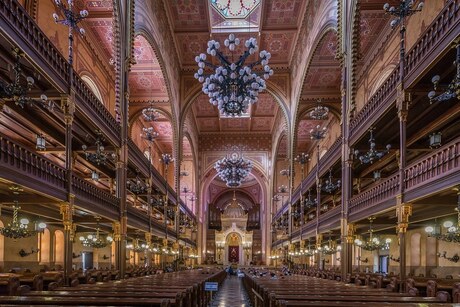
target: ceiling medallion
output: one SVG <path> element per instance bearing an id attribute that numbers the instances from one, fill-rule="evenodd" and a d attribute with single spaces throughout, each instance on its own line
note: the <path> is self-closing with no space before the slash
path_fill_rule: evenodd
<path id="1" fill-rule="evenodd" d="M 217 106 L 222 115 L 231 117 L 240 116 L 247 112 L 248 106 L 257 102 L 259 93 L 266 89 L 266 80 L 273 74 L 273 70 L 269 67 L 268 62 L 271 57 L 270 53 L 264 50 L 259 53 L 260 60 L 249 64 L 245 64 L 246 59 L 251 55 L 258 51 L 257 39 L 251 37 L 245 43 L 246 51 L 233 62 L 233 51 L 240 44 L 240 40 L 234 34 L 230 34 L 223 44 L 232 52 L 231 58 L 219 51 L 220 43 L 214 40 L 208 41 L 207 53 L 219 60 L 220 66 L 206 61 L 206 54 L 202 53 L 194 58 L 199 67 L 194 76 L 199 82 L 203 84 L 202 90 L 204 94 L 208 95 L 210 103 Z M 209 75 L 205 75 L 204 70 L 205 66 L 212 68 L 215 72 Z M 262 65 L 262 71 L 256 73 L 252 69 L 258 65 Z"/>
<path id="2" fill-rule="evenodd" d="M 239 157 L 237 153 L 233 153 L 231 157 L 226 157 L 216 162 L 214 167 L 218 174 L 221 179 L 225 181 L 227 186 L 235 188 L 240 186 L 242 182 L 249 174 L 253 167 L 252 162 L 247 159 L 243 157 Z"/>

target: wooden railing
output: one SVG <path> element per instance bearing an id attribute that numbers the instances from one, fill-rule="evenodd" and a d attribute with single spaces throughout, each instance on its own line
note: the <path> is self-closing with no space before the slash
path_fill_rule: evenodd
<path id="1" fill-rule="evenodd" d="M 87 181 L 72 173 L 72 190 L 76 197 L 87 203 L 91 205 L 101 205 L 108 209 L 108 208 L 119 209 L 119 199 L 115 196 L 105 191 L 100 189 L 94 185 Z"/>
<path id="2" fill-rule="evenodd" d="M 404 182 L 406 191 L 416 188 L 421 185 L 444 176 L 450 172 L 456 170 L 460 170 L 460 138 L 457 139 L 446 145 L 436 150 L 429 155 L 424 157 L 420 160 L 411 164 L 406 168 Z"/>
<path id="3" fill-rule="evenodd" d="M 149 162 L 148 160 L 139 148 L 134 142 L 131 138 L 128 138 L 128 143 L 127 141 L 128 147 L 129 159 L 134 163 L 135 167 L 139 169 L 140 173 L 141 173 L 145 176 L 148 176 L 149 172 Z"/>
<path id="4" fill-rule="evenodd" d="M 9 31 L 8 35 L 18 37 L 12 37 L 13 40 L 17 42 L 16 38 L 22 37 L 23 44 L 21 47 L 23 50 L 26 44 L 31 51 L 37 53 L 46 63 L 46 67 L 41 67 L 45 70 L 51 70 L 55 76 L 60 78 L 60 84 L 63 89 L 68 87 L 69 73 L 69 64 L 50 40 L 41 30 L 32 18 L 28 14 L 26 10 L 21 6 L 17 0 L 2 0 L 0 3 L 0 18 L 11 25 L 12 25 L 14 31 Z M 9 30 L 8 29 L 5 22 L 5 31 Z M 0 20 L 0 27 L 3 28 L 2 23 Z"/>
<path id="5" fill-rule="evenodd" d="M 406 60 L 405 73 L 406 79 L 414 79 L 411 75 L 419 68 L 425 65 L 420 65 L 420 63 L 429 57 L 436 56 L 437 53 L 433 54 L 433 51 L 443 38 L 451 34 L 453 35 L 452 39 L 455 39 L 459 32 L 454 32 L 458 28 L 460 21 L 460 0 L 451 0 L 453 1 L 448 1 L 442 10 L 435 19 L 418 40 L 417 42 L 406 55 Z M 450 43 L 448 40 L 446 43 Z"/>
<path id="6" fill-rule="evenodd" d="M 383 202 L 395 197 L 399 189 L 399 173 L 397 173 L 388 178 L 383 180 L 367 190 L 351 198 L 349 202 L 349 213 L 351 214 L 376 205 Z"/>
<path id="7" fill-rule="evenodd" d="M 51 185 L 56 189 L 60 189 L 65 190 L 66 184 L 66 170 L 58 165 L 42 156 L 27 149 L 23 146 L 3 136 L 0 136 L 0 167 L 5 169 L 2 172 L 2 177 L 7 175 L 7 168 L 21 175 L 25 175 L 30 177 L 29 182 L 33 177 L 33 180 Z"/>
<path id="8" fill-rule="evenodd" d="M 336 207 L 332 208 L 325 212 L 319 215 L 318 227 L 320 231 L 324 231 L 332 228 L 329 227 L 334 223 L 340 222 L 341 210 L 341 204 L 338 204 Z"/>
<path id="9" fill-rule="evenodd" d="M 108 131 L 103 131 L 108 134 L 112 133 L 118 141 L 120 134 L 120 126 L 112 115 L 103 104 L 102 102 L 98 100 L 91 90 L 83 81 L 79 76 L 75 75 L 73 84 L 77 97 L 81 98 L 77 100 L 80 103 L 93 113 L 91 114 L 96 116 L 100 122 L 107 126 Z"/>
<path id="10" fill-rule="evenodd" d="M 321 157 L 319 165 L 320 165 L 320 175 L 324 173 L 325 171 L 329 170 L 338 159 L 340 159 L 341 155 L 342 136 L 339 136 L 336 140 L 330 147 L 324 155 L 325 156 Z"/>
<path id="11" fill-rule="evenodd" d="M 391 101 L 388 99 L 391 95 L 396 93 L 396 87 L 398 83 L 399 77 L 399 65 L 390 75 L 388 78 L 380 87 L 353 119 L 350 123 L 350 135 L 355 135 L 359 127 L 364 125 L 365 122 L 375 117 L 374 116 L 377 111 L 382 111 L 387 108 L 385 106 Z"/>

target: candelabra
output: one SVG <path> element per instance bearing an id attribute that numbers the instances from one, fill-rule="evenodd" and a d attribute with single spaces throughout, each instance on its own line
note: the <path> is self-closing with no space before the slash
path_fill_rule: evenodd
<path id="1" fill-rule="evenodd" d="M 264 50 L 259 53 L 260 59 L 253 63 L 245 65 L 245 62 L 249 56 L 255 53 L 258 49 L 257 43 L 256 39 L 251 37 L 245 43 L 246 50 L 242 56 L 240 56 L 236 62 L 231 63 L 229 59 L 219 51 L 220 43 L 213 40 L 208 41 L 207 53 L 219 60 L 220 65 L 218 66 L 206 61 L 206 54 L 202 53 L 194 58 L 198 66 L 197 72 L 194 76 L 199 82 L 203 84 L 202 90 L 204 94 L 208 95 L 210 103 L 218 106 L 219 111 L 225 116 L 240 116 L 247 112 L 248 105 L 258 101 L 258 94 L 266 88 L 266 84 L 264 79 L 268 79 L 273 74 L 273 70 L 268 66 L 268 62 L 271 57 L 270 53 Z M 241 41 L 234 34 L 230 34 L 223 44 L 232 52 Z M 215 70 L 214 74 L 204 75 L 204 66 L 208 66 Z M 252 72 L 252 69 L 260 63 L 263 68 L 261 73 Z"/>
<path id="2" fill-rule="evenodd" d="M 307 198 L 304 200 L 305 210 L 307 210 L 311 208 L 313 208 L 317 206 L 317 199 L 312 199 L 311 193 L 311 189 L 309 189 L 308 192 L 308 198 Z"/>
<path id="3" fill-rule="evenodd" d="M 127 187 L 133 194 L 137 195 L 144 194 L 147 192 L 147 188 L 143 182 L 138 178 L 140 177 L 136 177 L 136 179 L 134 182 L 129 180 L 127 182 Z"/>
<path id="4" fill-rule="evenodd" d="M 53 18 L 56 23 L 60 23 L 69 27 L 69 33 L 68 37 L 69 41 L 69 63 L 72 68 L 73 62 L 73 30 L 75 30 L 81 34 L 81 35 L 85 35 L 85 30 L 77 25 L 89 15 L 88 10 L 83 10 L 78 13 L 73 12 L 73 0 L 67 0 L 68 8 L 63 4 L 61 0 L 54 0 L 61 13 L 65 17 L 61 21 L 57 13 L 53 13 Z"/>
<path id="5" fill-rule="evenodd" d="M 326 136 L 327 132 L 327 128 L 325 127 L 321 128 L 320 125 L 317 125 L 316 127 L 310 130 L 310 136 L 312 140 L 316 140 L 318 141 L 322 139 Z"/>
<path id="6" fill-rule="evenodd" d="M 373 128 L 369 130 L 370 134 L 370 137 L 368 141 L 370 148 L 365 154 L 359 155 L 360 151 L 355 149 L 354 153 L 357 158 L 361 161 L 361 164 L 366 164 L 371 163 L 371 164 L 375 161 L 381 159 L 384 155 L 388 153 L 391 148 L 391 145 L 389 144 L 386 145 L 386 149 L 382 151 L 379 151 L 375 149 L 376 145 L 375 140 L 373 136 L 373 132 Z"/>
<path id="7" fill-rule="evenodd" d="M 338 179 L 336 183 L 333 182 L 332 173 L 332 169 L 330 169 L 329 172 L 329 178 L 322 187 L 322 190 L 328 193 L 332 193 L 338 189 L 339 189 L 341 185 L 341 181 L 339 180 Z"/>
<path id="8" fill-rule="evenodd" d="M 453 80 L 445 87 L 446 89 L 445 91 L 437 96 L 436 91 L 439 85 L 440 77 L 439 75 L 435 75 L 432 79 L 432 82 L 434 86 L 434 90 L 429 92 L 428 96 L 430 100 L 430 103 L 436 102 L 440 102 L 449 100 L 453 98 L 460 100 L 460 41 L 458 41 L 455 46 L 456 48 L 456 60 L 453 62 L 456 67 L 456 73 Z"/>
<path id="9" fill-rule="evenodd" d="M 115 153 L 110 153 L 106 151 L 104 146 L 102 142 L 103 142 L 104 139 L 101 131 L 97 130 L 96 133 L 96 139 L 95 143 L 96 149 L 93 153 L 88 151 L 88 146 L 86 145 L 82 145 L 82 149 L 85 155 L 86 160 L 87 160 L 98 165 L 105 164 L 110 159 L 108 158 L 114 159 L 115 157 Z"/>
<path id="10" fill-rule="evenodd" d="M 150 105 L 148 108 L 144 108 L 142 111 L 142 115 L 144 119 L 144 121 L 148 122 L 157 121 L 160 115 L 158 111 Z"/>
<path id="11" fill-rule="evenodd" d="M 324 120 L 328 118 L 328 115 L 329 111 L 328 107 L 321 105 L 321 99 L 318 99 L 317 104 L 317 106 L 309 113 L 310 117 L 311 118 L 317 120 Z"/>
<path id="12" fill-rule="evenodd" d="M 158 139 L 159 133 L 155 131 L 154 130 L 153 126 L 148 128 L 144 127 L 142 128 L 142 132 L 140 135 L 141 137 L 150 143 L 154 141 L 157 137 Z"/>
<path id="13" fill-rule="evenodd" d="M 13 48 L 12 54 L 13 54 L 15 58 L 15 62 L 13 66 L 14 78 L 13 82 L 8 84 L 4 82 L 0 81 L 0 99 L 9 100 L 13 101 L 14 103 L 22 108 L 27 104 L 30 104 L 35 100 L 27 96 L 27 94 L 31 89 L 35 83 L 34 79 L 30 76 L 26 77 L 25 84 L 21 80 L 21 74 L 22 70 L 20 60 L 25 54 L 18 48 Z M 46 95 L 42 94 L 40 98 L 42 102 L 46 101 L 47 99 Z"/>
<path id="14" fill-rule="evenodd" d="M 80 235 L 79 239 L 83 246 L 95 248 L 103 248 L 112 243 L 113 242 L 113 238 L 109 235 L 108 234 L 105 238 L 100 235 L 100 229 L 99 224 L 100 218 L 96 216 L 97 224 L 96 229 L 96 233 L 94 234 L 89 234 L 85 237 Z"/>

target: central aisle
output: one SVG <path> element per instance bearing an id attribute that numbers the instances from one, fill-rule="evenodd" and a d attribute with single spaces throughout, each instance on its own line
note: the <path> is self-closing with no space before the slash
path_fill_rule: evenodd
<path id="1" fill-rule="evenodd" d="M 237 276 L 228 276 L 224 281 L 212 302 L 211 307 L 250 307 L 251 305 L 250 301 L 245 290 L 242 282 L 242 278 L 238 278 Z"/>

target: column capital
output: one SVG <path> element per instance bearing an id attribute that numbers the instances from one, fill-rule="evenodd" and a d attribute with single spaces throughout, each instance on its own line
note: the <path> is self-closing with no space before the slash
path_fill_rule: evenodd
<path id="1" fill-rule="evenodd" d="M 73 230 L 72 229 L 73 219 L 72 220 L 73 212 L 73 207 L 71 203 L 69 202 L 64 202 L 60 204 L 60 214 L 61 214 L 64 227 L 64 230 L 69 231 Z"/>
<path id="2" fill-rule="evenodd" d="M 64 118 L 66 125 L 71 125 L 73 122 L 75 110 L 76 109 L 75 102 L 75 92 L 72 90 L 70 95 L 66 94 L 67 95 L 61 95 L 61 108 L 64 114 Z"/>
<path id="3" fill-rule="evenodd" d="M 412 214 L 412 204 L 402 204 L 396 207 L 396 212 L 398 220 L 397 231 L 399 233 L 406 233 L 407 231 L 408 226 L 409 222 L 409 218 Z"/>
<path id="4" fill-rule="evenodd" d="M 116 221 L 112 223 L 113 237 L 114 241 L 121 241 L 121 226 L 120 222 Z"/>

